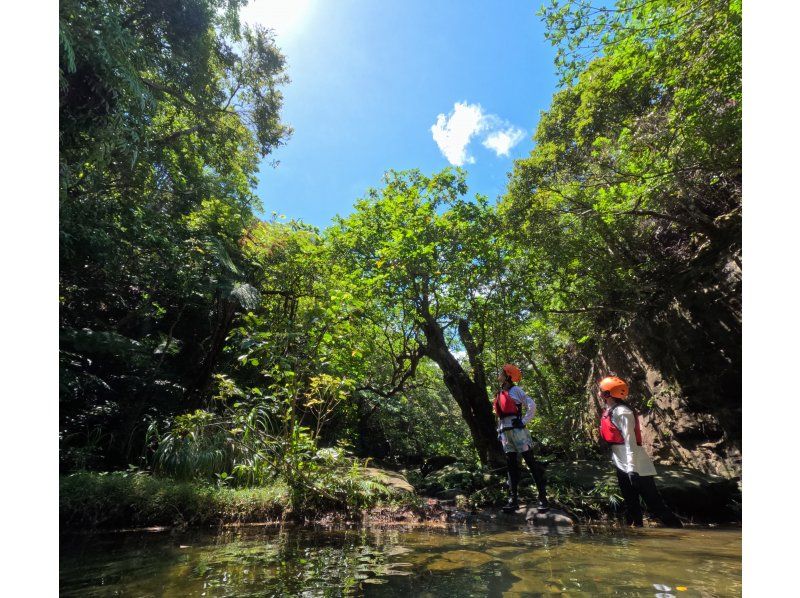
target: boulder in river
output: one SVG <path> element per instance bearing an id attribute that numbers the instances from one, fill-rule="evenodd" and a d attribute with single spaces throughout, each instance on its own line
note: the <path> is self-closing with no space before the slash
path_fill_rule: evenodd
<path id="1" fill-rule="evenodd" d="M 531 525 L 551 527 L 562 526 L 572 526 L 577 523 L 569 514 L 562 510 L 554 507 L 547 509 L 542 509 L 538 507 L 521 504 L 519 509 L 513 512 L 507 512 L 500 509 L 493 508 L 485 510 L 483 513 L 499 522 L 503 521 L 517 523 L 521 523 L 525 522 Z"/>
<path id="2" fill-rule="evenodd" d="M 534 507 L 526 509 L 525 518 L 527 523 L 538 526 L 572 526 L 576 523 L 566 512 L 553 508 L 545 510 Z"/>

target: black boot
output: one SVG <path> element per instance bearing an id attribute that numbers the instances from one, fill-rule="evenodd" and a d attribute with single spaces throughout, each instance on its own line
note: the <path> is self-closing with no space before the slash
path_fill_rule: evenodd
<path id="1" fill-rule="evenodd" d="M 546 487 L 545 468 L 543 464 L 536 460 L 531 451 L 527 451 L 523 456 L 534 480 L 538 493 L 538 508 L 544 510 L 549 509 L 550 505 L 546 493 Z"/>
<path id="2" fill-rule="evenodd" d="M 550 507 L 550 505 L 547 497 L 545 493 L 541 493 L 538 497 L 538 508 L 541 510 L 548 510 Z"/>
<path id="3" fill-rule="evenodd" d="M 660 516 L 662 523 L 665 527 L 672 528 L 680 529 L 684 527 L 682 523 L 678 517 L 674 513 L 670 512 L 668 514 L 664 514 Z"/>
<path id="4" fill-rule="evenodd" d="M 510 497 L 507 503 L 503 508 L 503 511 L 508 513 L 516 511 L 519 507 L 518 498 L 518 487 L 520 476 L 519 463 L 518 465 L 517 453 L 512 452 L 510 453 L 506 453 L 506 457 L 508 466 L 508 486 L 510 494 Z"/>
<path id="5" fill-rule="evenodd" d="M 508 513 L 515 512 L 519 507 L 518 498 L 516 493 L 512 493 L 507 503 L 502 509 L 503 511 Z"/>

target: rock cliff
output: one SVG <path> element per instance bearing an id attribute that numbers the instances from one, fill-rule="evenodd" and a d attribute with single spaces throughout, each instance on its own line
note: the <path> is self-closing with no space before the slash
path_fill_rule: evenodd
<path id="1" fill-rule="evenodd" d="M 599 418 L 601 406 L 595 395 L 595 382 L 600 376 L 613 372 L 629 381 L 631 388 L 631 402 L 642 414 L 643 441 L 656 462 L 666 465 L 679 465 L 731 478 L 741 476 L 741 252 L 737 244 L 725 251 L 701 253 L 691 259 L 686 269 L 672 278 L 668 287 L 674 291 L 662 300 L 660 305 L 620 324 L 599 342 L 587 382 L 588 400 L 593 407 L 589 412 Z M 587 421 L 587 430 L 596 435 L 594 422 Z"/>

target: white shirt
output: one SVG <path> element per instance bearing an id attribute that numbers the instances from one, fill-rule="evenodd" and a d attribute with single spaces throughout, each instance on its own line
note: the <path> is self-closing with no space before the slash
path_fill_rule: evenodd
<path id="1" fill-rule="evenodd" d="M 524 414 L 522 418 L 523 424 L 527 424 L 535 415 L 536 407 L 535 401 L 522 390 L 521 387 L 515 385 L 509 389 L 508 394 L 517 405 L 524 404 Z M 501 418 L 499 424 L 500 429 L 508 427 L 512 427 L 512 421 L 516 416 L 512 415 Z"/>
<path id="2" fill-rule="evenodd" d="M 621 432 L 625 443 L 612 445 L 612 459 L 616 467 L 626 473 L 635 472 L 642 476 L 649 476 L 656 475 L 656 471 L 652 461 L 642 446 L 636 444 L 634 414 L 630 408 L 623 406 L 619 406 L 612 412 L 611 421 Z"/>

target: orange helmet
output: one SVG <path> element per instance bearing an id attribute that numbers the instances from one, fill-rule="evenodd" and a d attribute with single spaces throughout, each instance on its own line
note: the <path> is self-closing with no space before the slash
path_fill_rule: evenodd
<path id="1" fill-rule="evenodd" d="M 519 382 L 522 377 L 522 373 L 520 369 L 516 366 L 512 364 L 505 364 L 502 368 L 503 372 L 515 383 Z"/>
<path id="2" fill-rule="evenodd" d="M 619 399 L 624 399 L 628 396 L 629 390 L 627 383 L 617 376 L 610 376 L 603 379 L 599 382 L 599 390 L 607 392 L 613 397 Z"/>

